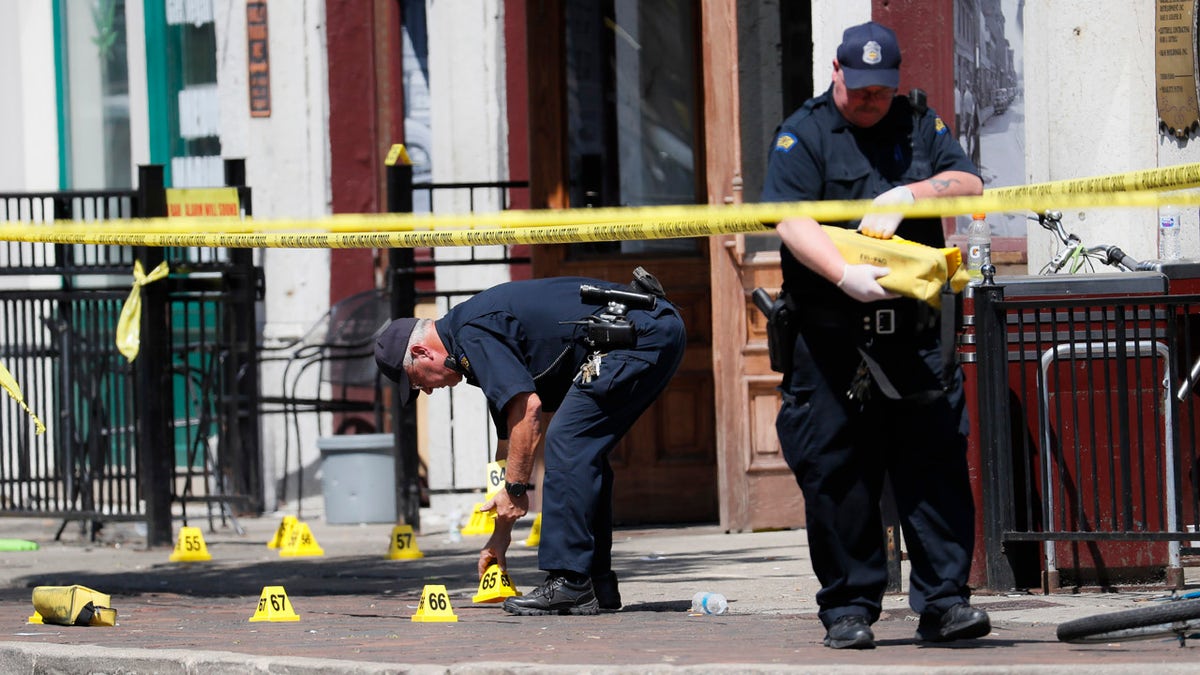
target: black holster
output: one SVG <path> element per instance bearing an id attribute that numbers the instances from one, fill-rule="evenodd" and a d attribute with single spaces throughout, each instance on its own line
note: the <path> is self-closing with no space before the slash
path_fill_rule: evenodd
<path id="1" fill-rule="evenodd" d="M 798 331 L 795 308 L 789 297 L 782 290 L 776 299 L 772 300 L 767 292 L 761 288 L 756 288 L 752 295 L 755 304 L 767 319 L 767 330 L 768 352 L 771 370 L 788 375 L 792 371 L 793 357 Z"/>

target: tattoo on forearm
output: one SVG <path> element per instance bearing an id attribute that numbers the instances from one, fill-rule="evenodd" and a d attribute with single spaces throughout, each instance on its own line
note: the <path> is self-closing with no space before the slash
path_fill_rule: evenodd
<path id="1" fill-rule="evenodd" d="M 939 193 L 944 192 L 950 188 L 954 184 L 960 182 L 956 179 L 950 179 L 930 178 L 928 181 L 935 191 Z"/>

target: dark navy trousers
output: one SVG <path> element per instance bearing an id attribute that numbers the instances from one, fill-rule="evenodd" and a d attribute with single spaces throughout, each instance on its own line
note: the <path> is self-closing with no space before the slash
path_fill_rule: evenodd
<path id="1" fill-rule="evenodd" d="M 784 382 L 784 403 L 775 422 L 784 454 L 805 496 L 807 533 L 814 570 L 822 586 L 817 595 L 820 618 L 827 627 L 843 616 L 855 614 L 877 621 L 887 583 L 886 557 L 879 506 L 885 471 L 892 482 L 906 550 L 911 563 L 910 605 L 915 612 L 939 614 L 970 597 L 967 585 L 974 541 L 974 512 L 966 460 L 967 421 L 960 368 L 955 367 L 953 381 L 943 395 L 914 401 L 888 399 L 874 386 L 865 403 L 847 398 L 847 392 L 862 358 L 857 348 L 864 342 L 849 321 L 846 326 L 814 325 L 803 327 L 794 349 L 794 370 Z M 936 329 L 916 335 L 873 337 L 868 349 L 900 392 L 942 390 L 942 357 Z"/>
<path id="2" fill-rule="evenodd" d="M 637 331 L 636 348 L 610 351 L 601 360 L 600 375 L 585 383 L 580 378 L 572 385 L 546 431 L 541 542 L 539 546 L 539 568 L 545 570 L 566 570 L 594 576 L 611 570 L 613 473 L 609 461 L 609 453 L 665 388 L 682 360 L 686 340 L 683 322 L 674 308 L 662 302 L 654 312 L 634 311 L 628 314 Z"/>

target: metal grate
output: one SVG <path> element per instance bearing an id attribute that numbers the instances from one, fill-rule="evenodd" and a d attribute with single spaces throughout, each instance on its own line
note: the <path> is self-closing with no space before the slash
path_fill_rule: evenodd
<path id="1" fill-rule="evenodd" d="M 1200 296 L 1141 295 L 1100 297 L 1054 297 L 990 298 L 976 289 L 973 336 L 978 338 L 980 415 L 977 426 L 988 480 L 983 489 L 992 519 L 989 547 L 1009 548 L 1009 556 L 1024 542 L 1038 542 L 1045 585 L 1055 586 L 1061 569 L 1082 581 L 1111 582 L 1119 570 L 1165 569 L 1168 577 L 1180 573 L 1180 554 L 1200 516 L 1200 486 L 1195 453 L 1200 396 L 1190 391 L 1194 364 L 1200 356 Z M 1110 275 L 1117 284 L 1124 275 Z"/>

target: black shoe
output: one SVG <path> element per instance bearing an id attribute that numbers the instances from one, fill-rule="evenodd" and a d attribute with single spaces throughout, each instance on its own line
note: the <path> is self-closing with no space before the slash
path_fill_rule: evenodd
<path id="1" fill-rule="evenodd" d="M 989 634 L 991 629 L 990 620 L 987 613 L 966 603 L 961 603 L 953 606 L 941 615 L 922 613 L 916 633 L 917 639 L 932 642 L 944 642 L 965 639 L 981 638 Z"/>
<path id="2" fill-rule="evenodd" d="M 824 646 L 836 649 L 871 649 L 875 647 L 874 636 L 866 617 L 858 615 L 847 615 L 836 620 L 833 625 L 828 628 L 826 637 L 824 639 Z"/>
<path id="3" fill-rule="evenodd" d="M 504 610 L 512 614 L 521 615 L 546 615 L 550 614 L 593 615 L 597 614 L 599 608 L 590 578 L 586 578 L 581 582 L 570 582 L 564 577 L 550 574 L 545 582 L 525 595 L 506 598 L 503 605 Z"/>
<path id="4" fill-rule="evenodd" d="M 617 577 L 614 572 L 610 571 L 595 576 L 591 580 L 599 609 L 614 611 L 621 609 L 622 603 L 617 581 Z"/>

